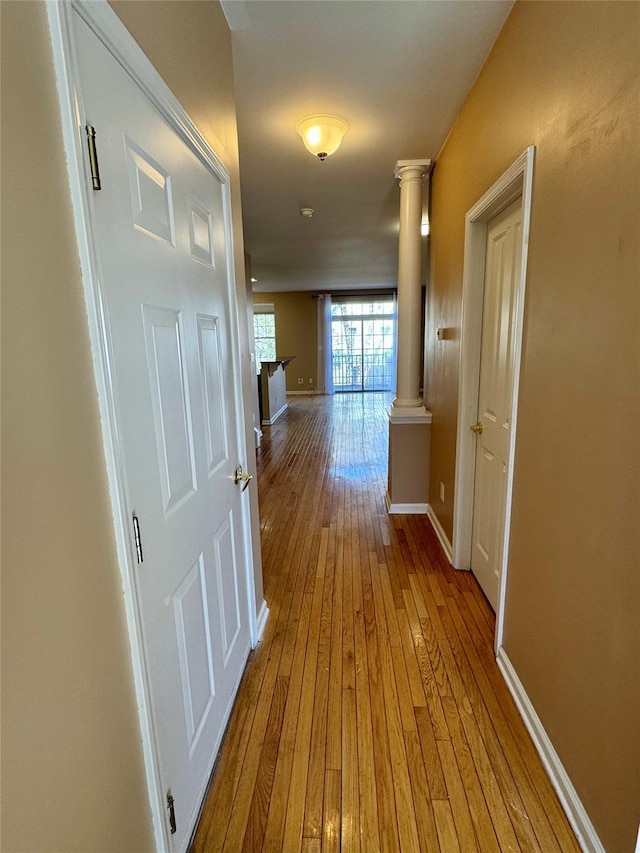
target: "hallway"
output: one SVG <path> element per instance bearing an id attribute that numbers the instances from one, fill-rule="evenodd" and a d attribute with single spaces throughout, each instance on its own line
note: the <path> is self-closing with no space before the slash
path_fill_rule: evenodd
<path id="1" fill-rule="evenodd" d="M 493 614 L 472 575 L 450 569 L 426 516 L 389 516 L 385 508 L 388 394 L 377 393 L 289 398 L 289 410 L 266 431 L 258 459 L 265 597 L 271 611 L 262 642 L 250 657 L 192 847 L 192 853 L 252 851 L 430 851 L 533 851 L 567 853 L 580 850 L 493 657 Z"/>

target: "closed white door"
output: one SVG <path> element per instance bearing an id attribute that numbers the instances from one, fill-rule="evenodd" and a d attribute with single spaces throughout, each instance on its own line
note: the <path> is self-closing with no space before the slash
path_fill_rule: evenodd
<path id="1" fill-rule="evenodd" d="M 134 578 L 162 795 L 173 797 L 176 828 L 172 836 L 175 851 L 186 849 L 250 646 L 246 565 L 249 557 L 241 507 L 241 486 L 234 484 L 234 469 L 244 456 L 234 378 L 233 296 L 229 280 L 230 256 L 227 207 L 222 183 L 175 132 L 84 22 L 74 16 L 85 121 L 95 127 L 102 189 L 93 194 L 95 238 L 110 342 L 117 422 L 131 518 L 139 523 L 142 554 Z"/>
<path id="2" fill-rule="evenodd" d="M 497 608 L 503 552 L 507 479 L 511 423 L 513 384 L 515 303 L 522 251 L 522 204 L 519 198 L 488 223 L 486 253 L 478 411 L 476 424 L 477 440 L 473 516 L 471 567 L 493 608 Z"/>

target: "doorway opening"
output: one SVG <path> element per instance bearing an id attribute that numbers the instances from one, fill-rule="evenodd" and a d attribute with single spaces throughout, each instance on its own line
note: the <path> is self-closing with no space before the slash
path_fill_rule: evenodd
<path id="1" fill-rule="evenodd" d="M 338 392 L 393 391 L 395 383 L 396 313 L 394 296 L 389 295 L 373 299 L 333 297 L 331 308 L 331 336 L 333 389 Z"/>

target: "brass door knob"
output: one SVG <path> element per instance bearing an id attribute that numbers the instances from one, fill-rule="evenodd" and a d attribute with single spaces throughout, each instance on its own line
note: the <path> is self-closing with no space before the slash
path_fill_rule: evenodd
<path id="1" fill-rule="evenodd" d="M 483 426 L 482 422 L 479 422 L 474 425 L 470 427 L 471 431 L 478 435 L 482 433 L 483 431 Z"/>
<path id="2" fill-rule="evenodd" d="M 242 492 L 244 492 L 248 486 L 250 481 L 254 477 L 251 474 L 243 472 L 242 466 L 237 466 L 234 471 L 233 476 L 233 482 L 237 485 L 242 482 L 243 483 Z"/>

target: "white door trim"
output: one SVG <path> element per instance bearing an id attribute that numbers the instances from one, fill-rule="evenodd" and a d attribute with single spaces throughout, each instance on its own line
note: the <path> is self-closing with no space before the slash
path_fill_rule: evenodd
<path id="1" fill-rule="evenodd" d="M 111 347 L 98 262 L 95 248 L 92 189 L 85 151 L 86 144 L 78 67 L 73 39 L 72 15 L 77 12 L 147 96 L 172 128 L 220 181 L 223 193 L 228 253 L 228 286 L 230 297 L 230 333 L 232 338 L 234 382 L 240 462 L 246 470 L 247 462 L 240 362 L 238 315 L 235 287 L 236 276 L 231 221 L 230 181 L 228 172 L 110 6 L 105 0 L 47 0 L 47 9 L 62 122 L 63 139 L 67 158 L 71 197 L 87 312 L 102 428 L 103 444 L 112 506 L 117 554 L 121 575 L 148 790 L 157 851 L 170 853 L 172 846 L 165 816 L 164 794 L 160 782 L 158 752 L 150 706 L 150 689 L 144 664 L 140 615 L 134 581 L 135 553 L 128 510 L 127 490 L 113 381 Z M 247 590 L 251 643 L 255 646 L 264 627 L 267 611 L 263 601 L 259 617 L 256 612 L 249 501 L 242 500 L 245 564 L 247 568 Z"/>
<path id="2" fill-rule="evenodd" d="M 516 435 L 519 379 L 522 345 L 524 304 L 535 147 L 531 145 L 466 214 L 462 309 L 460 370 L 453 531 L 453 566 L 458 569 L 470 569 L 471 560 L 474 482 L 475 474 L 476 439 L 469 427 L 476 421 L 478 403 L 487 222 L 521 195 L 522 199 L 522 248 L 520 277 L 516 283 L 515 326 L 514 332 L 512 408 L 505 509 L 505 519 L 495 641 L 496 652 L 501 645 L 504 617 Z"/>

